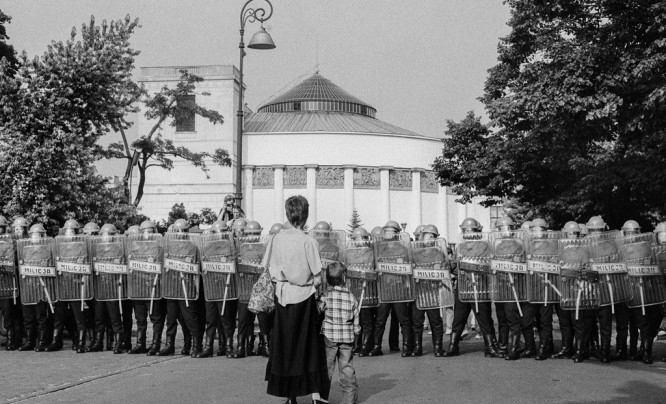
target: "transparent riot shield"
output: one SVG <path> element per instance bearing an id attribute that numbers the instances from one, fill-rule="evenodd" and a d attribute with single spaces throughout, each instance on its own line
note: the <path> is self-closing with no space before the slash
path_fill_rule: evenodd
<path id="1" fill-rule="evenodd" d="M 492 255 L 492 250 L 488 233 L 473 233 L 464 235 L 457 245 L 458 273 L 458 297 L 461 302 L 474 303 L 475 305 L 474 310 L 478 313 L 478 303 L 483 302 L 488 302 L 492 301 L 490 260 Z"/>
<path id="2" fill-rule="evenodd" d="M 417 308 L 421 310 L 445 308 L 446 307 L 453 307 L 455 300 L 450 269 L 447 254 L 447 244 L 444 238 L 411 242 L 413 268 Z"/>
<path id="3" fill-rule="evenodd" d="M 345 244 L 345 260 L 347 268 L 347 274 L 348 286 L 355 298 L 359 301 L 362 308 L 379 307 L 378 276 L 375 270 L 374 240 L 350 241 Z"/>
<path id="4" fill-rule="evenodd" d="M 586 238 L 590 243 L 591 258 L 591 270 L 599 273 L 600 285 L 600 305 L 604 306 L 610 305 L 614 314 L 614 304 L 629 301 L 632 297 L 632 288 L 630 287 L 628 273 L 626 264 L 623 262 L 622 251 L 620 247 L 620 231 L 609 231 L 599 234 L 588 235 Z"/>
<path id="5" fill-rule="evenodd" d="M 237 254 L 234 242 L 233 234 L 230 232 L 221 233 L 205 234 L 200 237 L 200 244 L 202 264 L 202 273 L 204 292 L 205 301 L 225 301 L 238 299 L 238 279 L 236 261 Z"/>
<path id="6" fill-rule="evenodd" d="M 187 306 L 193 301 L 197 300 L 199 293 L 200 261 L 198 247 L 199 239 L 197 234 L 183 233 L 171 233 L 167 232 L 164 237 L 164 267 L 162 283 L 162 296 L 167 299 L 184 300 Z"/>
<path id="7" fill-rule="evenodd" d="M 121 235 L 104 235 L 91 237 L 91 247 L 93 259 L 95 294 L 96 301 L 120 301 L 128 298 L 128 269 L 125 251 L 125 236 Z"/>
<path id="8" fill-rule="evenodd" d="M 41 301 L 46 301 L 49 305 L 53 313 L 54 311 L 53 305 L 56 301 L 58 283 L 56 277 L 56 272 L 54 256 L 54 239 L 49 237 L 35 239 L 21 239 L 17 241 L 17 251 L 19 267 L 19 282 L 21 302 L 25 305 L 29 305 L 36 304 Z"/>
<path id="9" fill-rule="evenodd" d="M 628 307 L 641 307 L 644 315 L 646 306 L 662 304 L 666 301 L 666 289 L 663 269 L 659 265 L 659 258 L 660 251 L 664 246 L 659 246 L 655 245 L 655 240 L 652 233 L 644 233 L 642 234 L 626 236 L 619 239 L 622 254 L 627 267 L 629 282 L 632 294 L 632 299 L 627 302 Z"/>
<path id="10" fill-rule="evenodd" d="M 492 300 L 495 302 L 513 302 L 517 304 L 519 313 L 522 317 L 522 310 L 519 303 L 527 301 L 527 272 L 525 239 L 525 232 L 521 231 L 500 231 L 491 233 L 491 242 L 493 254 L 491 261 L 491 271 L 492 275 L 491 280 Z"/>
<path id="11" fill-rule="evenodd" d="M 163 255 L 163 237 L 159 234 L 154 233 L 152 234 L 139 234 L 127 236 L 126 244 L 126 248 L 129 272 L 128 275 L 128 298 L 135 300 L 151 300 L 150 311 L 152 314 L 152 309 L 155 299 L 160 299 L 162 296 L 162 290 L 161 283 Z"/>
<path id="12" fill-rule="evenodd" d="M 529 303 L 546 305 L 550 303 L 559 303 L 561 294 L 560 290 L 561 286 L 558 243 L 562 236 L 561 232 L 546 231 L 540 232 L 527 233 L 527 258 L 528 280 L 527 289 L 528 299 Z"/>
<path id="13" fill-rule="evenodd" d="M 323 230 L 311 230 L 308 234 L 317 241 L 322 264 L 325 267 L 331 262 L 337 261 L 344 262 L 344 248 L 346 239 L 346 235 L 345 231 L 341 230 L 321 231 Z"/>
<path id="14" fill-rule="evenodd" d="M 590 260 L 591 254 L 590 249 L 589 240 L 585 239 L 560 239 L 558 242 L 558 247 L 560 258 L 561 295 L 560 308 L 567 310 L 576 310 L 576 319 L 579 319 L 579 310 L 594 309 L 599 307 L 600 298 L 599 293 L 599 274 L 590 270 Z"/>
<path id="15" fill-rule="evenodd" d="M 18 282 L 16 274 L 16 262 L 14 242 L 12 236 L 9 234 L 2 234 L 0 237 L 0 299 L 4 299 L 7 298 L 12 299 L 15 305 L 19 296 Z"/>
<path id="16" fill-rule="evenodd" d="M 375 239 L 375 250 L 376 268 L 378 272 L 379 290 L 380 303 L 410 302 L 415 299 L 413 274 L 411 260 L 411 248 L 408 233 L 401 233 L 390 239 L 386 239 L 382 237 Z"/>
<path id="17" fill-rule="evenodd" d="M 81 235 L 65 236 L 55 236 L 56 271 L 58 284 L 58 288 L 57 301 L 81 301 L 81 311 L 84 307 L 83 301 L 92 299 L 94 292 L 92 277 L 92 271 L 88 241 L 86 235 Z"/>
<path id="18" fill-rule="evenodd" d="M 267 246 L 268 238 L 257 236 L 248 236 L 239 238 L 238 239 L 239 250 L 238 255 L 239 268 L 238 269 L 238 294 L 239 302 L 244 303 L 248 303 L 254 285 L 258 280 L 264 269 L 261 265 Z"/>

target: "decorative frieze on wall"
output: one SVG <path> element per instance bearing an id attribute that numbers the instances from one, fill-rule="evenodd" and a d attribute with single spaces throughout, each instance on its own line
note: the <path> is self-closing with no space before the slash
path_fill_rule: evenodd
<path id="1" fill-rule="evenodd" d="M 421 192 L 438 193 L 439 191 L 439 186 L 436 177 L 436 173 L 433 171 L 426 171 L 421 173 Z"/>
<path id="2" fill-rule="evenodd" d="M 407 191 L 411 191 L 412 187 L 412 175 L 411 170 L 391 170 L 389 174 L 389 186 L 390 190 Z"/>
<path id="3" fill-rule="evenodd" d="M 305 167 L 287 166 L 284 171 L 284 179 L 283 183 L 285 188 L 307 188 L 307 173 Z"/>
<path id="4" fill-rule="evenodd" d="M 259 189 L 263 188 L 266 189 L 270 189 L 274 188 L 274 171 L 272 167 L 256 167 L 253 172 L 253 187 Z"/>
<path id="5" fill-rule="evenodd" d="M 320 167 L 316 173 L 316 187 L 320 189 L 340 189 L 344 188 L 344 168 L 338 167 Z"/>
<path id="6" fill-rule="evenodd" d="M 375 168 L 359 168 L 355 170 L 353 178 L 354 180 L 354 188 L 361 189 L 380 189 L 381 182 L 379 169 Z"/>

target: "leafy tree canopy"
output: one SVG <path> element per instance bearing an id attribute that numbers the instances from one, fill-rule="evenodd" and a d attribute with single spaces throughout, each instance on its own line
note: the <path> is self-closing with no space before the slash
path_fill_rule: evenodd
<path id="1" fill-rule="evenodd" d="M 5 25 L 11 22 L 11 17 L 7 15 L 0 10 L 0 59 L 5 58 L 10 66 L 9 72 L 13 72 L 17 65 L 16 52 L 13 46 L 7 43 L 8 37 Z"/>

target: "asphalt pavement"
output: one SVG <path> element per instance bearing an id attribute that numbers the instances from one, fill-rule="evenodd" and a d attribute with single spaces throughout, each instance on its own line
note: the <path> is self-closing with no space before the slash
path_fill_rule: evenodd
<path id="1" fill-rule="evenodd" d="M 483 340 L 472 338 L 473 334 L 461 343 L 461 356 L 451 358 L 434 358 L 429 340 L 426 346 L 427 354 L 419 358 L 402 358 L 398 352 L 386 352 L 381 358 L 354 358 L 359 385 L 359 399 L 363 403 L 534 403 L 666 403 L 666 363 L 657 360 L 666 355 L 666 342 L 655 342 L 655 364 L 647 365 L 637 362 L 617 362 L 603 365 L 595 358 L 578 365 L 569 360 L 549 360 L 541 362 L 529 358 L 513 362 L 483 357 Z M 263 380 L 266 362 L 265 358 L 230 359 L 223 357 L 196 359 L 178 355 L 170 357 L 148 357 L 144 355 L 113 354 L 108 352 L 81 354 L 66 349 L 55 353 L 14 352 L 1 351 L 0 400 L 11 403 L 283 403 L 283 399 L 265 395 L 266 384 Z M 337 403 L 340 398 L 336 375 L 333 381 L 330 402 Z M 308 397 L 301 397 L 298 403 L 310 403 Z M 177 343 L 178 351 L 183 343 L 180 339 Z"/>

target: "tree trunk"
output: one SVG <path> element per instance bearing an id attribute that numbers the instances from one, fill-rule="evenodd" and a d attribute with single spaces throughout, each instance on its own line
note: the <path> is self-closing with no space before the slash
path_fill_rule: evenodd
<path id="1" fill-rule="evenodd" d="M 139 170 L 139 180 L 136 195 L 133 204 L 137 208 L 142 198 L 146 178 L 145 174 L 147 167 L 147 162 L 148 158 L 144 156 L 143 161 L 143 165 L 137 162 L 137 166 Z M 138 153 L 135 153 L 135 154 L 138 161 Z"/>

